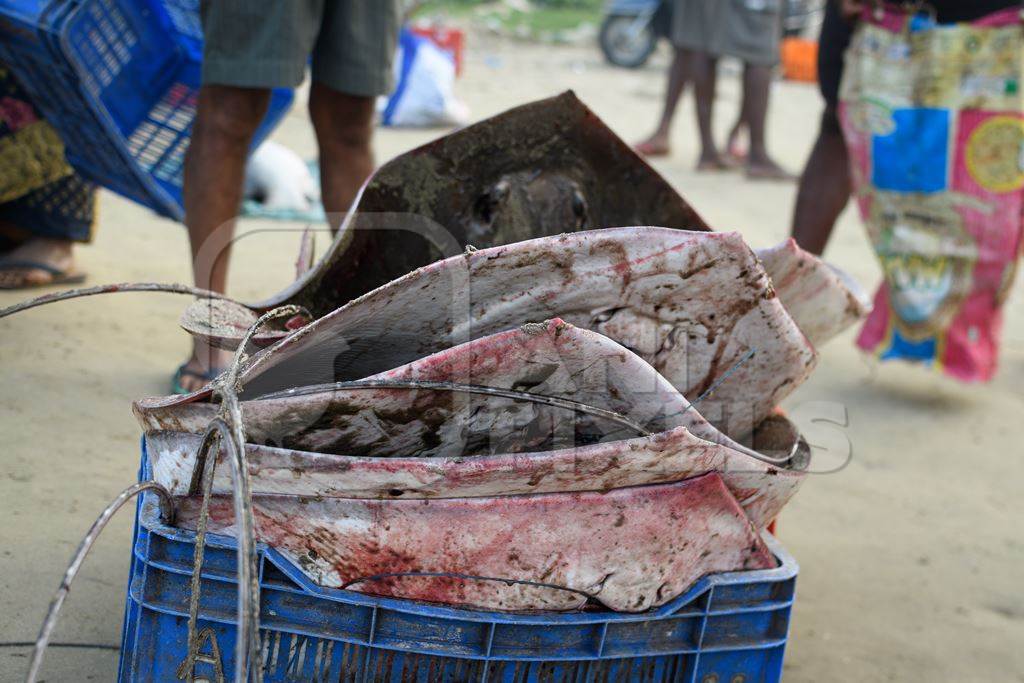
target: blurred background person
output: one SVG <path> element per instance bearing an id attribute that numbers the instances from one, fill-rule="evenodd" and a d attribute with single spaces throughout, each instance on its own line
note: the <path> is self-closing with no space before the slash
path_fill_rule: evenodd
<path id="1" fill-rule="evenodd" d="M 400 20 L 397 0 L 367 2 L 360 0 L 207 0 L 201 5 L 205 39 L 201 87 L 191 143 L 185 159 L 184 200 L 196 287 L 221 292 L 226 290 L 231 242 L 241 199 L 245 165 L 251 140 L 266 112 L 273 87 L 297 87 L 304 79 L 308 58 L 312 54 L 312 82 L 309 99 L 309 111 L 318 142 L 322 201 L 333 229 L 337 229 L 339 221 L 374 168 L 372 144 L 376 97 L 390 92 L 393 78 L 392 67 Z M 176 370 L 171 389 L 178 394 L 198 390 L 222 371 L 227 355 L 196 340 L 191 357 Z"/>
<path id="2" fill-rule="evenodd" d="M 765 139 L 765 127 L 773 68 L 778 62 L 782 25 L 782 0 L 674 0 L 670 36 L 674 49 L 674 58 L 670 69 L 663 113 L 654 133 L 636 146 L 637 151 L 649 157 L 670 154 L 670 131 L 678 102 L 688 82 L 693 82 L 701 147 L 697 168 L 702 171 L 726 170 L 735 164 L 720 153 L 713 134 L 713 115 L 718 58 L 733 57 L 743 61 L 743 97 L 740 120 L 749 131 L 750 143 L 748 152 L 742 162 L 749 178 L 786 179 L 790 177 L 768 154 Z"/>
<path id="3" fill-rule="evenodd" d="M 1023 235 L 1024 179 L 1020 153 L 1024 143 L 1024 108 L 1020 95 L 1024 46 L 1019 1 L 989 0 L 968 3 L 936 0 L 931 4 L 917 2 L 867 6 L 849 1 L 829 6 L 822 32 L 820 81 L 826 105 L 820 131 L 803 176 L 793 216 L 792 234 L 806 250 L 822 253 L 840 212 L 852 193 L 883 276 L 875 295 L 872 311 L 857 338 L 857 346 L 883 360 L 901 360 L 931 367 L 963 382 L 991 381 L 998 367 L 1004 306 L 1013 282 Z"/>
<path id="4" fill-rule="evenodd" d="M 819 85 L 824 104 L 817 137 L 800 179 L 790 232 L 802 248 L 816 254 L 823 254 L 836 222 L 851 196 L 851 181 L 848 152 L 838 117 L 838 100 L 844 65 L 844 57 L 859 16 L 864 8 L 864 2 L 857 0 L 828 0 L 819 40 L 818 65 Z M 933 0 L 927 4 L 919 1 L 892 4 L 929 11 L 940 24 L 971 21 L 1009 7 L 1020 7 L 1018 0 Z"/>
<path id="5" fill-rule="evenodd" d="M 90 241 L 95 212 L 95 188 L 75 174 L 65 159 L 63 146 L 55 130 L 42 119 L 10 72 L 0 63 L 0 289 L 24 289 L 49 285 L 78 283 L 84 280 L 84 275 L 75 269 L 72 246 Z"/>

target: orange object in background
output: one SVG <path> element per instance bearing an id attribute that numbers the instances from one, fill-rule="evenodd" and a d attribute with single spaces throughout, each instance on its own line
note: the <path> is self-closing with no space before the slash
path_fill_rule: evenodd
<path id="1" fill-rule="evenodd" d="M 454 59 L 456 74 L 461 76 L 464 45 L 464 32 L 458 29 L 430 26 L 411 26 L 411 31 L 415 34 L 429 39 L 445 51 L 450 53 Z"/>
<path id="2" fill-rule="evenodd" d="M 817 82 L 817 65 L 818 45 L 816 41 L 794 38 L 787 38 L 782 41 L 780 51 L 781 55 L 782 71 L 784 78 L 791 80 L 809 82 Z"/>

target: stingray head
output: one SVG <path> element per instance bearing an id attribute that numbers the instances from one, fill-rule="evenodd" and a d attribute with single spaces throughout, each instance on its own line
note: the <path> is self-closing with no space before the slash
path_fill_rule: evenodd
<path id="1" fill-rule="evenodd" d="M 463 220 L 466 241 L 471 244 L 507 243 L 521 232 L 523 239 L 528 239 L 533 233 L 552 234 L 582 230 L 592 226 L 585 188 L 571 172 L 563 169 L 544 169 L 540 170 L 526 170 L 505 174 L 493 184 L 486 186 L 469 208 L 468 214 Z"/>

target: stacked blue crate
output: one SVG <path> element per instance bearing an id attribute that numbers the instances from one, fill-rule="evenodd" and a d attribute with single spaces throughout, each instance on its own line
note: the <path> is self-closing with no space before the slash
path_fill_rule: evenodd
<path id="1" fill-rule="evenodd" d="M 202 42 L 197 0 L 0 0 L 0 60 L 9 67 L 65 142 L 67 159 L 84 177 L 179 221 L 183 216 L 181 189 L 184 154 L 188 145 L 200 81 Z M 286 114 L 293 98 L 290 90 L 274 91 L 269 112 L 256 135 L 255 144 L 263 140 Z"/>

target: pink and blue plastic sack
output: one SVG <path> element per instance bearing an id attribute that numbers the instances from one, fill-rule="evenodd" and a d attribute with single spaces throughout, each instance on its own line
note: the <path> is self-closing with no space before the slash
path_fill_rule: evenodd
<path id="1" fill-rule="evenodd" d="M 963 381 L 989 381 L 997 364 L 1003 304 L 1014 277 L 1021 246 L 1024 185 L 1024 105 L 1020 92 L 1024 46 L 1019 9 L 1014 8 L 965 24 L 938 25 L 927 14 L 909 14 L 892 9 L 867 11 L 848 49 L 840 98 L 840 116 L 850 155 L 855 197 L 885 278 L 876 295 L 874 309 L 858 338 L 858 346 L 884 359 L 901 359 L 929 364 Z"/>
<path id="2" fill-rule="evenodd" d="M 469 120 L 469 111 L 454 94 L 454 84 L 457 71 L 455 57 L 428 38 L 416 34 L 404 26 L 400 32 L 394 65 L 395 88 L 391 95 L 378 101 L 378 110 L 382 125 L 402 127 L 427 127 L 465 125 Z"/>

